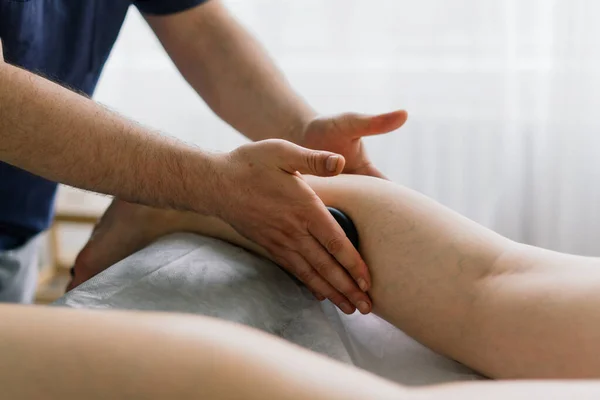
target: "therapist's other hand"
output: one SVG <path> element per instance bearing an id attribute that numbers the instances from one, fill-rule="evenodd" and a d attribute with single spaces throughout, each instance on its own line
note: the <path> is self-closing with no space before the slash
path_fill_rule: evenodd
<path id="1" fill-rule="evenodd" d="M 339 155 L 330 152 L 310 150 L 283 140 L 273 139 L 245 145 L 223 156 L 221 167 L 216 170 L 221 173 L 220 188 L 221 195 L 216 214 L 231 225 L 241 234 L 265 248 L 276 262 L 299 279 L 321 300 L 328 298 L 345 313 L 353 313 L 356 306 L 363 314 L 371 311 L 371 302 L 366 292 L 370 286 L 370 279 L 367 267 L 360 255 L 317 195 L 303 179 L 301 174 L 324 176 L 338 175 L 344 169 L 345 159 Z"/>
<path id="2" fill-rule="evenodd" d="M 297 143 L 307 148 L 330 151 L 344 156 L 346 161 L 343 173 L 367 175 L 385 179 L 384 175 L 374 166 L 368 157 L 361 138 L 365 136 L 369 136 L 387 133 L 400 128 L 406 121 L 408 116 L 406 111 L 402 110 L 373 116 L 353 113 L 349 113 L 313 119 L 306 127 Z"/>

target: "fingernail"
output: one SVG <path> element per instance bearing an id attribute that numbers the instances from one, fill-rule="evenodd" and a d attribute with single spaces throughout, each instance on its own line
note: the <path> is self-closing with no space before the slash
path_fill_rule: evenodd
<path id="1" fill-rule="evenodd" d="M 339 307 L 347 314 L 351 314 L 355 311 L 353 307 L 351 307 L 348 303 L 344 302 L 345 303 L 341 303 Z"/>
<path id="2" fill-rule="evenodd" d="M 367 303 L 363 301 L 359 301 L 357 305 L 357 307 L 362 314 L 367 314 L 370 312 L 370 308 L 368 304 Z"/>
<path id="3" fill-rule="evenodd" d="M 359 286 L 363 292 L 367 292 L 368 288 L 368 286 L 366 282 L 363 278 L 359 278 L 358 281 L 357 280 Z"/>
<path id="4" fill-rule="evenodd" d="M 328 171 L 332 172 L 336 172 L 338 163 L 339 161 L 339 156 L 336 156 L 335 155 L 328 157 L 328 158 L 326 162 L 326 167 Z"/>
<path id="5" fill-rule="evenodd" d="M 324 301 L 326 298 L 324 296 L 320 295 L 316 294 L 318 295 L 315 295 L 318 301 Z"/>

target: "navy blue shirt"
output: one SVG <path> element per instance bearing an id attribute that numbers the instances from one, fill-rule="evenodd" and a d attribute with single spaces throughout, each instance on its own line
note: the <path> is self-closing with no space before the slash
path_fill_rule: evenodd
<path id="1" fill-rule="evenodd" d="M 167 14 L 182 11 L 202 3 L 207 0 L 140 0 L 136 1 L 118 0 L 0 0 L 0 29 L 5 61 L 11 64 L 16 65 L 91 96 L 94 90 L 101 72 L 121 28 L 129 6 L 133 3 L 145 14 Z M 19 246 L 33 236 L 47 228 L 51 220 L 54 200 L 57 184 L 4 163 L 0 162 L 0 251 Z"/>

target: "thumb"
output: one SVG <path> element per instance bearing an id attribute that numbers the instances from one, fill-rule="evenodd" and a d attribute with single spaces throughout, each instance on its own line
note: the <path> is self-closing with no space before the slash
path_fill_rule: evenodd
<path id="1" fill-rule="evenodd" d="M 287 172 L 292 173 L 298 172 L 302 174 L 308 174 L 318 176 L 334 176 L 340 174 L 343 170 L 345 165 L 345 161 L 344 157 L 338 154 L 325 151 L 318 151 L 305 148 L 298 146 L 294 146 L 286 156 L 284 162 L 286 167 L 284 168 Z"/>
<path id="2" fill-rule="evenodd" d="M 399 128 L 406 122 L 408 116 L 405 110 L 400 110 L 384 114 L 376 115 L 368 115 L 352 113 L 343 114 L 333 118 L 337 127 L 351 136 L 356 138 L 387 133 L 395 130 Z"/>

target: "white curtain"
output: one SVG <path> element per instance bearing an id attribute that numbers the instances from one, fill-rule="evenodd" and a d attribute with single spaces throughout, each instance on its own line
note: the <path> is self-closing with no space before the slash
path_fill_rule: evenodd
<path id="1" fill-rule="evenodd" d="M 401 108 L 409 110 L 409 123 L 396 133 L 367 140 L 367 146 L 376 163 L 391 179 L 425 193 L 465 215 L 516 240 L 555 249 L 589 255 L 600 255 L 600 122 L 597 109 L 600 102 L 600 2 L 592 0 L 301 0 L 226 0 L 226 5 L 261 40 L 295 87 L 323 114 L 347 111 L 380 112 Z M 243 138 L 217 119 L 181 79 L 138 13 L 132 9 L 98 88 L 97 99 L 128 116 L 209 149 L 228 150 L 245 142 Z"/>

